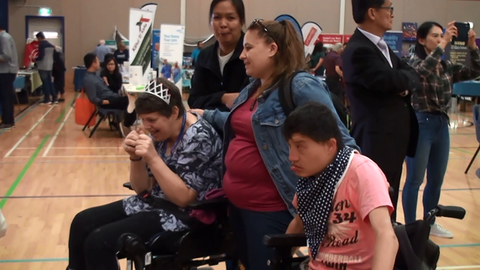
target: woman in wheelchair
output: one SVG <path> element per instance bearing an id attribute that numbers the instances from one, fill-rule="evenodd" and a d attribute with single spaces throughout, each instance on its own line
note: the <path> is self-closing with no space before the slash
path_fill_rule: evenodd
<path id="1" fill-rule="evenodd" d="M 203 200 L 208 192 L 220 186 L 222 163 L 222 150 L 221 139 L 211 125 L 199 115 L 185 111 L 180 92 L 176 86 L 163 77 L 150 83 L 136 101 L 136 110 L 142 120 L 144 127 L 151 135 L 147 135 L 139 129 L 130 132 L 124 141 L 124 149 L 130 156 L 130 182 L 137 195 L 105 205 L 88 209 L 77 214 L 71 223 L 69 242 L 69 269 L 77 270 L 88 269 L 119 269 L 116 257 L 118 238 L 125 233 L 133 233 L 147 241 L 162 231 L 179 231 L 188 229 L 188 225 L 165 209 L 154 208 L 139 195 L 148 192 L 152 196 L 169 201 L 182 210 L 189 211 L 188 205 L 197 200 Z"/>
<path id="2" fill-rule="evenodd" d="M 337 122 L 330 109 L 319 103 L 312 102 L 304 105 L 293 112 L 284 122 L 284 135 L 288 141 L 290 148 L 289 158 L 292 163 L 292 170 L 300 177 L 293 203 L 299 212 L 288 227 L 287 234 L 305 233 L 309 249 L 310 260 L 309 269 L 375 269 L 393 269 L 398 248 L 398 242 L 392 226 L 390 215 L 393 209 L 388 190 L 388 183 L 380 168 L 372 161 L 351 148 L 344 145 Z"/>
<path id="3" fill-rule="evenodd" d="M 240 57 L 244 61 L 247 74 L 255 79 L 241 92 L 234 102 L 231 112 L 223 112 L 219 110 L 193 110 L 200 113 L 216 128 L 224 131 L 224 161 L 226 169 L 223 180 L 223 188 L 230 202 L 230 215 L 234 237 L 236 241 L 240 259 L 245 268 L 256 270 L 271 269 L 267 262 L 274 254 L 273 250 L 263 245 L 264 236 L 270 234 L 284 234 L 296 213 L 292 203 L 298 178 L 290 169 L 288 158 L 288 145 L 282 134 L 282 127 L 286 113 L 280 100 L 282 96 L 279 90 L 280 82 L 296 74 L 291 83 L 291 92 L 294 103 L 298 106 L 312 100 L 324 103 L 330 110 L 335 111 L 330 95 L 325 86 L 318 78 L 306 72 L 295 74 L 295 71 L 306 69 L 303 45 L 293 25 L 287 21 L 282 22 L 255 20 L 247 29 L 244 39 L 244 48 Z M 341 131 L 341 138 L 348 146 L 357 147 L 340 120 L 336 115 L 337 124 Z"/>

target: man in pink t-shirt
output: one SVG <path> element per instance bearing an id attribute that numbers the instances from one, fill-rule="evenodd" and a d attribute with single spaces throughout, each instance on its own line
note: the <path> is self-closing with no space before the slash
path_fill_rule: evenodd
<path id="1" fill-rule="evenodd" d="M 393 208 L 388 192 L 389 185 L 381 169 L 371 160 L 343 144 L 337 123 L 331 111 L 324 105 L 317 103 L 309 103 L 296 109 L 284 122 L 284 133 L 290 145 L 290 153 L 289 158 L 292 163 L 292 169 L 300 177 L 293 203 L 299 212 L 288 228 L 287 233 L 306 233 L 310 257 L 309 269 L 393 269 L 398 247 L 398 243 L 390 218 Z"/>

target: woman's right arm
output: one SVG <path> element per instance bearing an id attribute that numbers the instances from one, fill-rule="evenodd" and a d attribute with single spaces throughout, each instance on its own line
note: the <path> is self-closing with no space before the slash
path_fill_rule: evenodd
<path id="1" fill-rule="evenodd" d="M 224 130 L 224 126 L 229 114 L 229 112 L 224 112 L 217 109 L 213 110 L 204 110 L 202 117 L 208 122 L 217 130 Z"/>
<path id="2" fill-rule="evenodd" d="M 444 53 L 444 48 L 443 48 L 439 45 L 438 47 L 423 60 L 419 59 L 415 59 L 412 64 L 412 67 L 415 69 L 419 76 L 425 78 L 436 72 L 437 67 L 441 60 L 441 58 Z"/>
<path id="3" fill-rule="evenodd" d="M 138 161 L 131 161 L 130 164 L 130 181 L 132 188 L 137 192 L 135 193 L 139 194 L 144 191 L 150 191 L 152 188 L 152 182 L 148 175 L 148 172 L 146 167 L 146 163 L 142 160 Z"/>

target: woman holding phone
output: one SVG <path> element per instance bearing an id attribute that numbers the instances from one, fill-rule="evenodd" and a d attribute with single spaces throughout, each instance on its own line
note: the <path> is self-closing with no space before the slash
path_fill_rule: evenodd
<path id="1" fill-rule="evenodd" d="M 450 22 L 443 34 L 443 28 L 439 23 L 429 21 L 422 24 L 417 30 L 417 43 L 411 65 L 417 72 L 420 78 L 420 85 L 412 94 L 412 105 L 416 113 L 419 125 L 419 134 L 416 154 L 414 158 L 407 157 L 407 176 L 403 191 L 402 198 L 406 224 L 414 222 L 416 218 L 417 201 L 419 188 L 423 182 L 426 170 L 428 170 L 427 181 L 423 196 L 424 215 L 438 205 L 442 186 L 449 158 L 450 143 L 448 126 L 450 121 L 447 113 L 450 103 L 454 83 L 473 79 L 480 76 L 480 53 L 475 41 L 477 36 L 473 30 L 469 31 L 467 45 L 471 55 L 471 67 L 469 68 L 457 63 L 453 63 L 448 60 L 442 60 L 446 47 L 454 37 L 458 37 L 458 30 L 454 22 Z M 454 238 L 452 233 L 433 221 L 430 234 L 444 238 Z"/>

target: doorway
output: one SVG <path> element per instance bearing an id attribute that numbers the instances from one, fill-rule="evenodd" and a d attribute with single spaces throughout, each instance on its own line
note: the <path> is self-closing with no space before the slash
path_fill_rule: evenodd
<path id="1" fill-rule="evenodd" d="M 62 48 L 64 55 L 65 53 L 64 18 L 63 16 L 52 16 L 48 17 L 38 16 L 26 16 L 26 40 L 31 39 L 35 39 L 35 35 L 39 32 L 44 32 L 46 38 L 52 45 L 58 46 Z"/>

